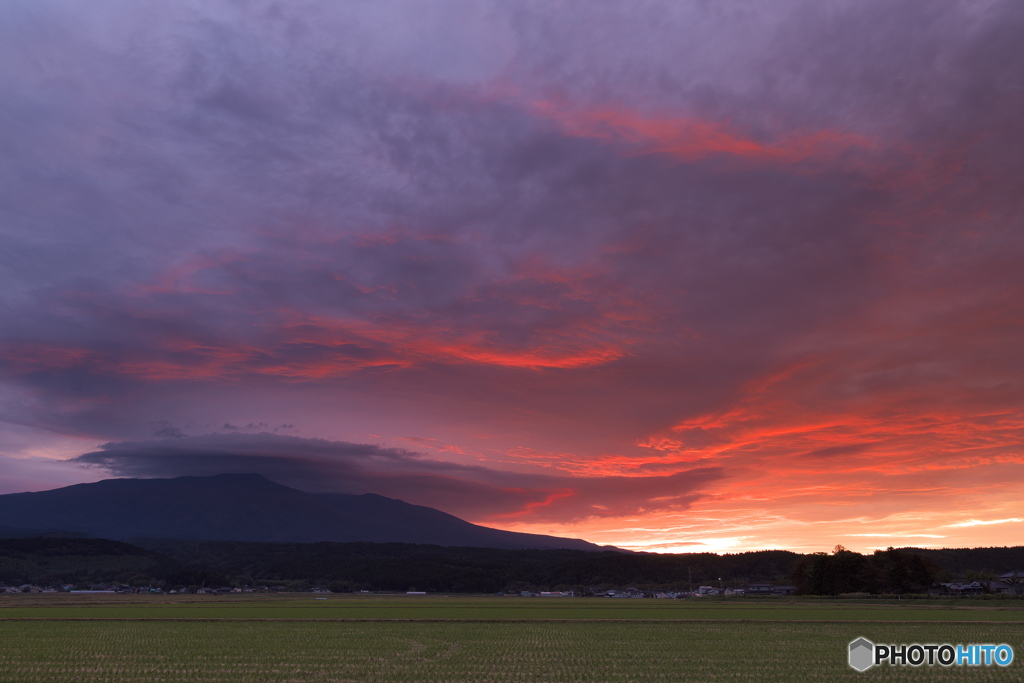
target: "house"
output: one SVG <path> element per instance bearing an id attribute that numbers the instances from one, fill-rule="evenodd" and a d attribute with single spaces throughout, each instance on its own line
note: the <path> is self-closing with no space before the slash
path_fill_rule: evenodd
<path id="1" fill-rule="evenodd" d="M 1010 586 L 1011 590 L 1010 592 L 1014 594 L 1024 594 L 1024 570 L 1018 570 L 1000 575 L 998 579 Z"/>
<path id="2" fill-rule="evenodd" d="M 978 582 L 983 586 L 986 593 L 993 594 L 1013 594 L 1015 587 L 1009 582 L 1001 580 L 982 580 Z"/>
<path id="3" fill-rule="evenodd" d="M 745 590 L 746 595 L 774 595 L 774 585 L 769 583 L 750 583 Z"/>
<path id="4" fill-rule="evenodd" d="M 945 582 L 940 585 L 945 587 L 949 594 L 958 596 L 971 595 L 980 595 L 985 593 L 985 588 L 979 581 L 968 582 L 964 580 L 958 580 L 951 582 Z"/>
<path id="5" fill-rule="evenodd" d="M 788 585 L 782 585 L 778 586 L 773 586 L 773 594 L 778 595 L 794 595 L 797 591 L 796 586 Z"/>

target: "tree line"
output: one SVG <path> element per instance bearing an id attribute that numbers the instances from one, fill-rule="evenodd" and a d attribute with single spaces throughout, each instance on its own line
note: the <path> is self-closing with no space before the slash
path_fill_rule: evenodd
<path id="1" fill-rule="evenodd" d="M 1009 571 L 1024 564 L 1024 547 L 943 551 L 892 548 L 865 555 L 838 546 L 832 553 L 801 554 L 776 550 L 718 555 L 710 553 L 660 554 L 566 550 L 513 550 L 388 543 L 252 543 L 148 539 L 131 544 L 101 539 L 63 538 L 0 539 L 0 584 L 73 585 L 114 582 L 168 589 L 186 586 L 284 586 L 290 589 L 321 587 L 337 591 L 408 591 L 490 593 L 529 590 L 575 590 L 582 592 L 630 587 L 682 591 L 704 585 L 738 588 L 754 582 L 793 583 L 802 594 L 835 595 L 846 593 L 902 593 L 922 591 L 938 580 L 968 571 L 978 575 Z"/>
<path id="2" fill-rule="evenodd" d="M 924 592 L 940 578 L 942 570 L 934 561 L 917 552 L 896 549 L 876 550 L 870 556 L 848 550 L 839 544 L 831 554 L 821 552 L 803 556 L 793 566 L 790 576 L 799 593 L 818 595 L 838 595 L 846 593 L 901 593 Z"/>

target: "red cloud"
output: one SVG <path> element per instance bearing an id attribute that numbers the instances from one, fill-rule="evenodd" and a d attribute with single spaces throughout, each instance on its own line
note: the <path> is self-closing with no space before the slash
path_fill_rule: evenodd
<path id="1" fill-rule="evenodd" d="M 532 102 L 532 110 L 538 115 L 556 122 L 566 134 L 629 144 L 646 153 L 667 154 L 688 162 L 719 156 L 736 157 L 753 163 L 796 164 L 807 162 L 833 163 L 852 152 L 877 149 L 878 144 L 863 136 L 842 131 L 826 130 L 792 133 L 772 141 L 761 141 L 745 135 L 726 123 L 691 117 L 649 117 L 619 106 L 588 108 L 571 108 L 564 104 L 548 100 Z"/>
<path id="2" fill-rule="evenodd" d="M 348 375 L 368 368 L 402 368 L 421 363 L 475 364 L 532 370 L 581 368 L 611 362 L 623 356 L 623 350 L 609 343 L 588 344 L 585 340 L 563 339 L 517 349 L 487 341 L 483 332 L 434 329 L 406 323 L 368 324 L 364 322 L 311 318 L 299 323 L 286 323 L 273 332 L 277 339 L 264 345 L 202 342 L 179 338 L 149 348 L 115 352 L 56 345 L 10 345 L 0 350 L 0 357 L 21 374 L 73 369 L 93 373 L 126 375 L 152 381 L 228 379 L 248 375 L 270 375 L 292 380 L 318 380 Z"/>

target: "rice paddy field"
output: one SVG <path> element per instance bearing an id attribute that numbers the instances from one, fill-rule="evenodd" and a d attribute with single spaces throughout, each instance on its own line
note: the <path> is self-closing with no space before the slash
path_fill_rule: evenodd
<path id="1" fill-rule="evenodd" d="M 375 596 L 331 595 L 319 600 L 309 594 L 285 596 L 100 596 L 56 594 L 0 596 L 0 681 L 422 681 L 426 682 L 637 681 L 1024 681 L 1024 603 L 947 604 L 919 601 L 899 603 L 726 598 L 719 600 L 624 600 L 559 598 Z M 874 667 L 860 674 L 846 665 L 847 643 L 860 636 L 882 643 L 1008 643 L 1017 655 L 1010 667 Z"/>

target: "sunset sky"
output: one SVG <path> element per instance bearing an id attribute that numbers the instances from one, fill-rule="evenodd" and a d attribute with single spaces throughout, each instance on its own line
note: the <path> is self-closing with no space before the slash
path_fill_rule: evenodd
<path id="1" fill-rule="evenodd" d="M 4 0 L 0 19 L 0 494 L 104 479 L 250 471 L 307 491 L 373 492 L 441 509 L 476 523 L 661 552 L 855 548 L 1024 545 L 1024 4 L 1016 0 L 861 0 L 461 1 Z"/>

